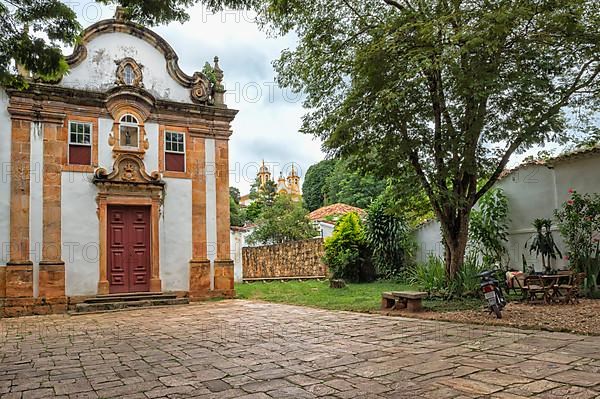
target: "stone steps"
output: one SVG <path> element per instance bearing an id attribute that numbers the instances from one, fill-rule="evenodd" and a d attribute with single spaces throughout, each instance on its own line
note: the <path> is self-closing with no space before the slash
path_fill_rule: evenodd
<path id="1" fill-rule="evenodd" d="M 150 307 L 189 304 L 189 298 L 179 298 L 174 294 L 150 293 L 136 293 L 134 294 L 112 295 L 100 295 L 96 297 L 88 299 L 81 303 L 76 304 L 74 308 L 69 313 L 73 315 L 116 311 L 120 310 L 146 308 Z"/>

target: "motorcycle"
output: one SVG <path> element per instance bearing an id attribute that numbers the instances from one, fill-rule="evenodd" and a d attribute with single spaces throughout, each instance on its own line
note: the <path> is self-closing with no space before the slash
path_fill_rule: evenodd
<path id="1" fill-rule="evenodd" d="M 495 271 L 484 271 L 476 276 L 481 278 L 480 286 L 488 303 L 490 313 L 494 313 L 498 319 L 502 319 L 502 310 L 507 304 L 501 289 L 499 285 L 499 281 L 493 277 Z"/>

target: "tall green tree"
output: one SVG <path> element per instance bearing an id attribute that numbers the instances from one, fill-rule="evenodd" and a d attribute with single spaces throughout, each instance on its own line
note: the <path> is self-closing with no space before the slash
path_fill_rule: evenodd
<path id="1" fill-rule="evenodd" d="M 294 241 L 312 238 L 318 236 L 318 232 L 311 221 L 308 218 L 308 211 L 304 209 L 301 203 L 293 201 L 289 195 L 285 194 L 278 194 L 272 205 L 264 208 L 260 216 L 256 222 L 257 227 L 248 237 L 248 243 L 253 244 L 273 244 L 282 243 L 288 241 Z"/>
<path id="2" fill-rule="evenodd" d="M 351 160 L 345 159 L 337 162 L 329 176 L 325 179 L 325 183 L 323 189 L 325 205 L 336 203 L 343 203 L 361 208 L 366 208 L 385 190 L 386 184 L 386 180 L 361 171 L 352 165 Z"/>
<path id="3" fill-rule="evenodd" d="M 324 189 L 326 184 L 326 180 L 332 172 L 336 164 L 337 160 L 323 160 L 309 167 L 306 173 L 302 187 L 302 192 L 304 203 L 309 211 L 313 211 L 321 207 L 325 204 L 325 200 Z"/>
<path id="4" fill-rule="evenodd" d="M 566 142 L 572 139 L 568 121 L 587 122 L 581 117 L 598 110 L 600 95 L 600 2 L 593 0 L 495 0 L 481 1 L 415 0 L 364 0 L 356 3 L 343 0 L 269 0 L 268 19 L 280 33 L 295 31 L 298 36 L 298 47 L 284 51 L 276 66 L 280 84 L 305 93 L 307 113 L 301 130 L 321 138 L 326 149 L 333 155 L 352 155 L 367 169 L 392 177 L 407 164 L 417 177 L 413 184 L 422 186 L 441 225 L 445 247 L 445 262 L 447 275 L 452 279 L 463 265 L 471 209 L 494 184 L 514 153 L 548 142 Z M 574 111 L 566 118 L 568 108 Z"/>

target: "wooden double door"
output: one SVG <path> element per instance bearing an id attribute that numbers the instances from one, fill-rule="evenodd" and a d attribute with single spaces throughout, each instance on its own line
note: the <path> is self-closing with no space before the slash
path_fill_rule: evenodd
<path id="1" fill-rule="evenodd" d="M 146 292 L 150 290 L 151 233 L 150 206 L 108 206 L 108 243 L 107 247 L 108 253 L 108 272 L 109 290 L 110 294 L 141 292 Z"/>

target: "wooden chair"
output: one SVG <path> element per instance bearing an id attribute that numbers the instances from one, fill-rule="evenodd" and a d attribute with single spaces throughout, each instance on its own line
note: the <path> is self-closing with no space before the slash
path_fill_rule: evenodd
<path id="1" fill-rule="evenodd" d="M 512 278 L 512 288 L 516 295 L 517 293 L 517 289 L 518 289 L 522 296 L 521 300 L 525 300 L 527 297 L 527 291 L 525 288 L 525 281 L 528 276 L 527 274 L 519 274 L 521 275 L 517 275 Z"/>
<path id="2" fill-rule="evenodd" d="M 565 303 L 579 303 L 578 297 L 580 293 L 580 288 L 584 282 L 586 277 L 586 273 L 577 273 L 573 275 L 571 284 L 562 286 L 566 290 L 565 299 Z"/>
<path id="3" fill-rule="evenodd" d="M 530 304 L 534 300 L 542 299 L 546 302 L 548 302 L 548 298 L 547 291 L 544 286 L 543 280 L 540 276 L 530 275 L 525 278 L 523 288 L 524 296 Z M 538 298 L 541 293 L 542 297 Z"/>
<path id="4" fill-rule="evenodd" d="M 553 288 L 553 297 L 558 301 L 566 301 L 567 293 L 569 289 L 571 289 L 573 281 L 574 275 L 573 271 L 569 270 L 559 270 L 557 273 L 558 278 L 556 283 Z"/>

